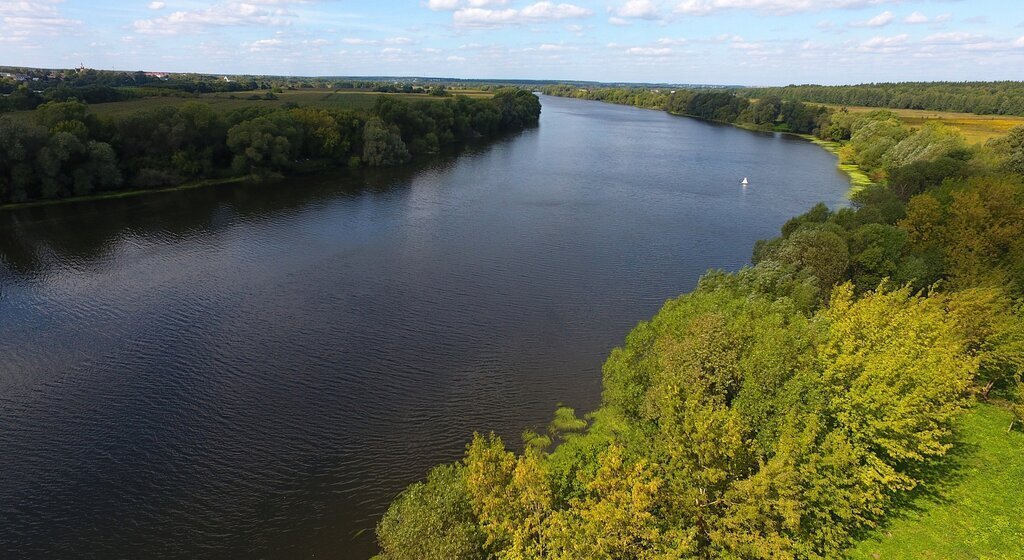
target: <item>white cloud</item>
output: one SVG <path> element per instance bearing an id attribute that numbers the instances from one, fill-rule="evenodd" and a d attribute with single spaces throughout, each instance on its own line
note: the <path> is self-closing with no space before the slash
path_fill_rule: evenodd
<path id="1" fill-rule="evenodd" d="M 188 11 L 179 11 L 157 18 L 138 20 L 133 23 L 134 30 L 139 33 L 161 35 L 173 35 L 185 33 L 196 33 L 212 27 L 249 26 L 287 26 L 296 15 L 283 6 L 304 3 L 302 0 L 259 0 L 237 1 L 233 0 L 203 9 Z"/>
<path id="2" fill-rule="evenodd" d="M 631 21 L 627 19 L 614 16 L 608 19 L 608 22 L 613 25 L 620 26 L 626 26 L 633 25 Z"/>
<path id="3" fill-rule="evenodd" d="M 557 4 L 547 1 L 542 1 L 526 7 L 521 10 L 521 14 L 524 18 L 542 20 L 558 19 L 579 18 L 588 16 L 592 14 L 590 10 L 586 8 L 572 4 L 564 3 Z"/>
<path id="4" fill-rule="evenodd" d="M 918 11 L 916 11 L 904 18 L 903 22 L 910 24 L 921 24 L 929 22 L 929 17 Z"/>
<path id="5" fill-rule="evenodd" d="M 0 42 L 23 43 L 34 37 L 49 37 L 66 34 L 82 25 L 80 21 L 64 18 L 56 6 L 61 0 L 50 0 L 28 1 L 0 1 Z"/>
<path id="6" fill-rule="evenodd" d="M 933 44 L 959 44 L 978 43 L 987 40 L 984 36 L 965 32 L 947 32 L 934 34 L 927 37 L 923 40 L 924 43 Z"/>
<path id="7" fill-rule="evenodd" d="M 611 10 L 615 17 L 654 20 L 661 19 L 660 7 L 651 0 L 628 0 L 621 7 L 612 9 Z"/>
<path id="8" fill-rule="evenodd" d="M 508 0 L 428 0 L 427 7 L 434 11 L 454 11 L 458 9 L 471 8 L 486 8 L 490 7 L 503 6 L 508 4 Z"/>
<path id="9" fill-rule="evenodd" d="M 909 37 L 906 33 L 894 36 L 875 36 L 863 42 L 859 45 L 858 50 L 863 51 L 868 51 L 891 52 L 895 50 L 900 49 L 908 43 Z"/>
<path id="10" fill-rule="evenodd" d="M 457 56 L 452 55 L 454 56 L 449 56 L 445 59 L 449 62 L 463 62 L 467 59 L 465 57 Z"/>
<path id="11" fill-rule="evenodd" d="M 283 41 L 277 38 L 273 38 L 269 39 L 264 39 L 255 41 L 246 45 L 250 52 L 261 52 L 273 50 L 283 45 Z"/>
<path id="12" fill-rule="evenodd" d="M 849 24 L 854 27 L 882 27 L 887 25 L 892 22 L 895 17 L 891 11 L 885 11 L 867 20 L 852 22 Z"/>
<path id="13" fill-rule="evenodd" d="M 626 53 L 631 55 L 646 56 L 666 56 L 672 54 L 672 49 L 665 47 L 631 47 L 626 50 Z"/>
<path id="14" fill-rule="evenodd" d="M 684 0 L 675 7 L 675 12 L 690 15 L 707 15 L 715 12 L 727 10 L 751 10 L 778 15 L 841 8 L 853 9 L 899 2 L 901 0 Z"/>
<path id="15" fill-rule="evenodd" d="M 545 23 L 560 20 L 588 17 L 593 13 L 588 9 L 574 4 L 562 3 L 556 4 L 546 0 L 526 6 L 521 9 L 495 9 L 471 7 L 456 10 L 453 15 L 453 21 L 457 26 L 466 27 L 493 27 L 512 24 L 539 23 Z"/>
<path id="16" fill-rule="evenodd" d="M 165 8 L 166 7 L 166 3 L 161 1 L 154 1 L 149 4 L 148 7 L 151 10 L 161 10 Z"/>

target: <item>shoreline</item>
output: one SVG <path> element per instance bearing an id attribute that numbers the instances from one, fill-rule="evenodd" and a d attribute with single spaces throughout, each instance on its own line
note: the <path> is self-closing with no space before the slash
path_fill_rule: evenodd
<path id="1" fill-rule="evenodd" d="M 669 111 L 664 111 L 671 115 L 683 117 L 704 121 L 730 125 L 745 130 L 754 132 L 775 133 L 797 137 L 808 141 L 820 147 L 837 158 L 836 167 L 850 179 L 850 188 L 845 196 L 849 199 L 864 188 L 878 184 L 856 165 L 843 163 L 839 158 L 839 149 L 844 145 L 840 142 L 825 140 L 819 138 L 811 134 L 806 134 L 787 131 L 766 130 L 754 126 L 703 118 L 683 113 L 677 113 Z"/>
<path id="2" fill-rule="evenodd" d="M 187 190 L 205 187 L 247 182 L 251 180 L 251 176 L 242 176 L 217 179 L 205 179 L 183 183 L 179 185 L 147 189 L 136 189 L 106 192 L 87 195 L 53 199 L 46 199 L 0 205 L 0 211 L 21 209 L 59 204 L 125 198 L 153 194 Z"/>

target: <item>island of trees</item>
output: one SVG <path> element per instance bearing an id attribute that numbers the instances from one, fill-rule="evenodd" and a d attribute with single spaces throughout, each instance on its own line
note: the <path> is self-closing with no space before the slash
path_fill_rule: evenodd
<path id="1" fill-rule="evenodd" d="M 1024 303 L 1024 127 L 986 145 L 969 146 L 956 131 L 937 124 L 912 130 L 888 110 L 862 114 L 823 112 L 780 100 L 767 107 L 728 92 L 675 92 L 654 101 L 646 94 L 621 91 L 587 95 L 722 119 L 813 131 L 844 143 L 841 154 L 875 179 L 852 195 L 852 207 L 835 210 L 819 205 L 785 223 L 779 237 L 756 244 L 751 265 L 737 272 L 709 271 L 694 291 L 669 301 L 655 317 L 638 325 L 604 363 L 602 404 L 581 418 L 570 408 L 559 408 L 547 428 L 524 431 L 521 442 L 507 442 L 492 434 L 475 434 L 461 461 L 437 467 L 397 497 L 376 528 L 382 559 L 573 558 L 636 558 L 824 559 L 840 557 L 843 550 L 881 524 L 913 496 L 943 477 L 947 454 L 957 445 L 956 422 L 975 401 L 990 401 L 1024 414 Z"/>
<path id="2" fill-rule="evenodd" d="M 438 151 L 447 145 L 489 138 L 537 124 L 541 104 L 532 92 L 516 88 L 498 88 L 485 97 L 450 96 L 442 87 L 434 87 L 424 99 L 412 102 L 382 94 L 370 110 L 309 106 L 249 106 L 225 112 L 195 100 L 176 106 L 159 105 L 113 116 L 97 115 L 77 95 L 91 91 L 95 102 L 112 101 L 95 92 L 122 91 L 106 85 L 88 84 L 73 89 L 74 96 L 64 96 L 64 83 L 49 93 L 54 99 L 37 105 L 32 111 L 0 116 L 0 204 L 83 196 L 112 191 L 162 188 L 190 182 L 238 177 L 263 177 L 342 166 L 392 166 Z M 262 96 L 274 96 L 269 89 Z"/>

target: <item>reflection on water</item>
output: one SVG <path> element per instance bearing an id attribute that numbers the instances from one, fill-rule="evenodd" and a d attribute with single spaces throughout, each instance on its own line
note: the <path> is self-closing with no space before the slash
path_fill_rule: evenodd
<path id="1" fill-rule="evenodd" d="M 635 322 L 653 314 L 665 299 L 692 288 L 707 267 L 737 268 L 746 263 L 754 240 L 773 235 L 787 218 L 822 200 L 837 205 L 848 186 L 831 156 L 809 143 L 630 108 L 546 97 L 540 128 L 411 169 L 337 174 L 249 186 L 228 186 L 0 212 L 0 549 L 4 557 L 307 558 L 365 558 L 373 553 L 372 526 L 394 494 L 434 464 L 457 459 L 473 431 L 495 431 L 514 443 L 523 428 L 544 423 L 558 402 L 589 410 L 600 400 L 600 363 Z"/>

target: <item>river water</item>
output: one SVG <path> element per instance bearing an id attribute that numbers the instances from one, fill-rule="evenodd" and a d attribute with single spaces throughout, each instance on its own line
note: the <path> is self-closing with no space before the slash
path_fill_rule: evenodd
<path id="1" fill-rule="evenodd" d="M 0 211 L 0 558 L 366 558 L 374 553 L 373 526 L 393 496 L 435 464 L 457 459 L 474 431 L 495 431 L 516 444 L 523 428 L 543 425 L 560 402 L 585 412 L 599 404 L 601 363 L 635 323 L 654 314 L 665 300 L 691 289 L 707 268 L 738 269 L 748 262 L 754 240 L 774 236 L 785 220 L 819 202 L 841 205 L 849 182 L 836 168 L 834 157 L 805 141 L 633 108 L 545 96 L 539 128 L 408 169 L 296 178 L 270 184 L 214 187 L 120 199 Z"/>

